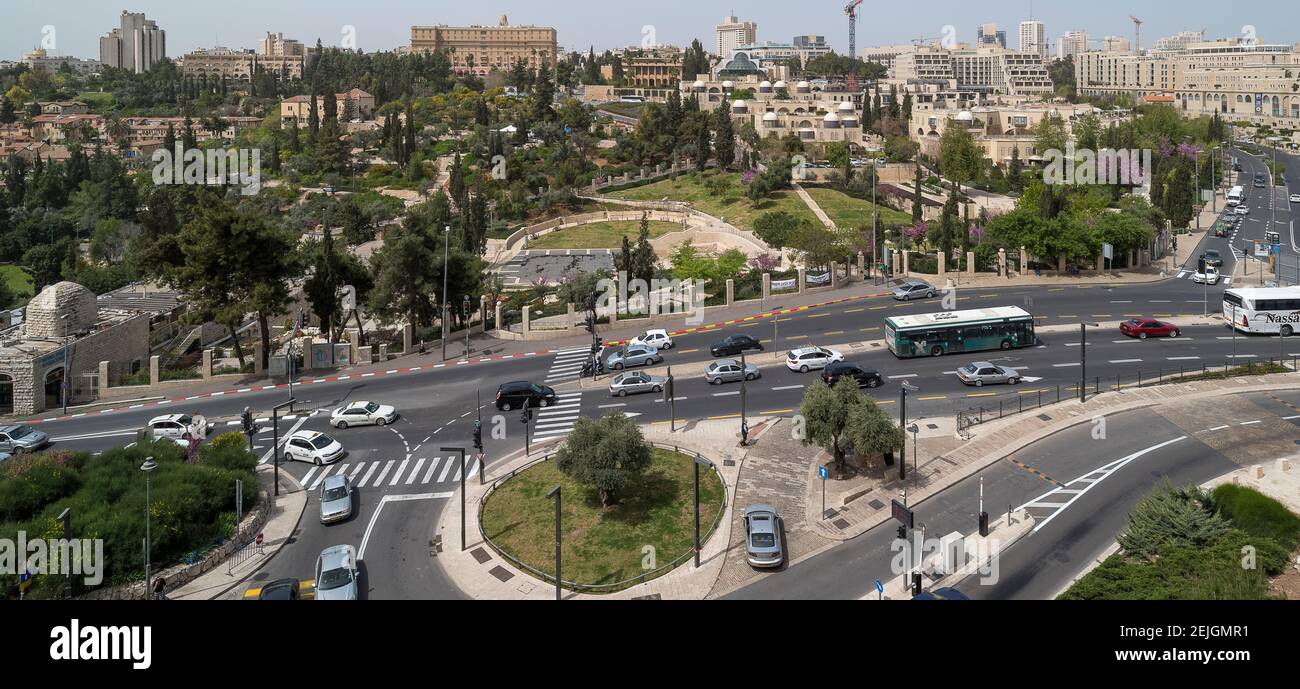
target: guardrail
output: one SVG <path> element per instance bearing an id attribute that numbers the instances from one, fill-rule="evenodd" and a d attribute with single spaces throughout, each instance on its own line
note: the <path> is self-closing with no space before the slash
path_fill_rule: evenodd
<path id="1" fill-rule="evenodd" d="M 1085 394 L 1093 395 L 1127 389 L 1151 387 L 1182 382 L 1213 374 L 1220 374 L 1230 377 L 1269 374 L 1275 367 L 1289 368 L 1291 372 L 1297 372 L 1298 357 L 1279 357 L 1245 363 L 1225 362 L 1221 365 L 1203 362 L 1199 368 L 1181 365 L 1176 369 L 1158 368 L 1156 372 L 1139 371 L 1126 377 L 1117 373 L 1113 378 L 1094 376 L 1091 387 L 1084 381 Z M 1041 409 L 1078 398 L 1080 383 L 996 395 L 997 400 L 987 399 L 972 407 L 956 410 L 957 432 L 965 437 L 968 429 L 986 422 Z"/>
<path id="2" fill-rule="evenodd" d="M 522 562 L 494 543 L 484 530 L 482 518 L 484 507 L 497 488 L 517 475 L 537 465 L 551 460 L 555 453 L 548 452 L 541 458 L 524 464 L 492 482 L 479 501 L 478 512 L 478 527 L 481 538 L 494 552 L 520 570 L 549 583 L 555 583 L 555 576 L 541 571 Z M 695 551 L 691 549 L 664 565 L 631 578 L 609 584 L 590 584 L 561 580 L 559 585 L 574 592 L 613 593 L 658 577 L 674 569 L 695 555 Z M 707 542 L 720 524 L 727 505 L 727 490 L 725 481 L 714 464 L 713 470 L 723 488 L 721 505 L 708 529 L 701 534 L 701 544 Z M 647 441 L 649 446 L 686 455 L 679 446 Z"/>

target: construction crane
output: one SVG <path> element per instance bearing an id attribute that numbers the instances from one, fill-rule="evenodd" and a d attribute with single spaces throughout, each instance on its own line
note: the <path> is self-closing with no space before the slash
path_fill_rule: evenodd
<path id="1" fill-rule="evenodd" d="M 1140 31 L 1143 21 L 1136 17 L 1136 16 L 1130 15 L 1130 19 L 1135 23 L 1135 46 L 1134 55 L 1141 55 L 1141 42 L 1140 38 L 1141 34 Z"/>
<path id="2" fill-rule="evenodd" d="M 865 0 L 854 0 L 844 8 L 849 20 L 849 58 L 857 59 L 856 49 L 856 29 L 857 9 Z"/>

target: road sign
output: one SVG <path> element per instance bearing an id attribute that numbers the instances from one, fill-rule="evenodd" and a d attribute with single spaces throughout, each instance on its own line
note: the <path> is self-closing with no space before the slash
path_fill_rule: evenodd
<path id="1" fill-rule="evenodd" d="M 258 533 L 256 537 L 256 545 L 260 547 L 263 545 L 264 537 L 263 533 Z"/>
<path id="2" fill-rule="evenodd" d="M 882 582 L 879 578 L 875 582 L 875 588 L 879 593 L 883 593 L 884 587 Z"/>
<path id="3" fill-rule="evenodd" d="M 905 526 L 910 529 L 914 528 L 914 516 L 913 511 L 898 500 L 893 500 L 891 508 L 892 518 L 896 519 Z"/>
<path id="4" fill-rule="evenodd" d="M 822 480 L 825 481 L 829 479 L 829 469 L 825 466 L 820 466 L 819 469 L 819 475 Z"/>

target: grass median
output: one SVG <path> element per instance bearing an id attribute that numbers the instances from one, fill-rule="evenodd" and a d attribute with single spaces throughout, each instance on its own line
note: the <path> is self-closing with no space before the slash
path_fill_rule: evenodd
<path id="1" fill-rule="evenodd" d="M 612 592 L 644 581 L 629 581 L 665 565 L 692 551 L 694 535 L 693 457 L 654 447 L 650 466 L 620 493 L 620 502 L 603 509 L 594 491 L 561 474 L 553 461 L 538 463 L 500 485 L 485 502 L 482 514 L 482 528 L 492 542 L 514 558 L 550 576 L 554 576 L 554 501 L 545 497 L 556 484 L 562 487 L 562 534 L 563 580 L 587 586 L 607 586 L 624 583 L 601 591 Z M 702 536 L 706 534 L 723 506 L 724 488 L 713 470 L 700 469 Z"/>

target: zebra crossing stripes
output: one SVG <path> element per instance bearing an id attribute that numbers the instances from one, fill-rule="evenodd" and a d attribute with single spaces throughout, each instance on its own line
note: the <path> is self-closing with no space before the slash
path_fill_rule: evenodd
<path id="1" fill-rule="evenodd" d="M 551 385 L 569 380 L 574 380 L 580 377 L 582 369 L 592 355 L 590 349 L 584 347 L 558 351 L 545 379 L 546 384 Z"/>
<path id="2" fill-rule="evenodd" d="M 575 392 L 557 395 L 557 403 L 537 412 L 534 428 L 534 438 L 542 439 L 566 435 L 572 431 L 573 427 L 580 416 L 582 392 Z"/>
<path id="3" fill-rule="evenodd" d="M 1190 279 L 1197 273 L 1194 271 L 1188 271 L 1184 270 L 1179 272 L 1175 279 Z M 1230 286 L 1233 280 L 1233 276 L 1222 276 L 1221 283 L 1225 286 Z"/>
<path id="4" fill-rule="evenodd" d="M 385 488 L 403 485 L 452 483 L 460 481 L 461 458 L 457 455 L 371 461 L 312 467 L 299 482 L 308 490 L 315 490 L 330 476 L 346 476 L 356 487 Z M 478 458 L 471 455 L 465 458 L 465 478 L 475 476 L 479 470 Z"/>

